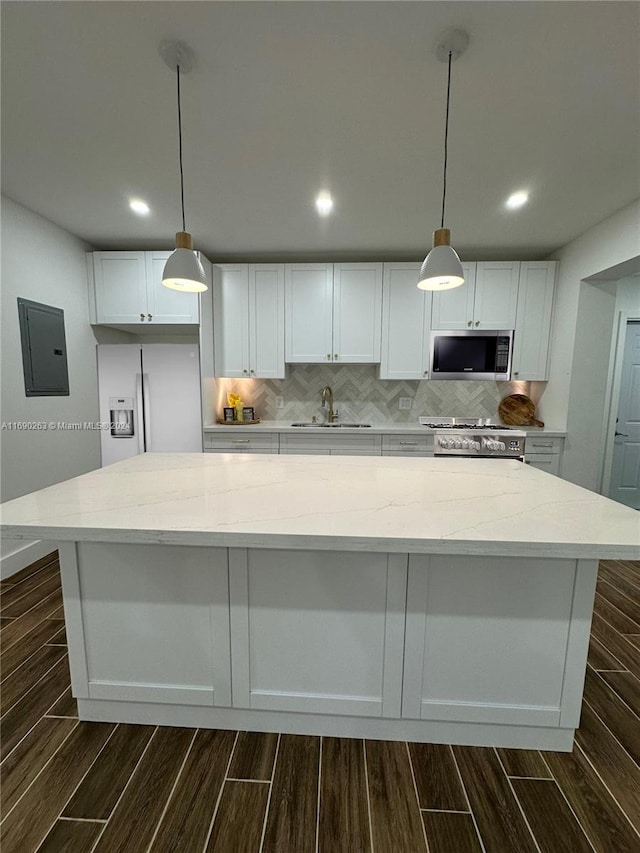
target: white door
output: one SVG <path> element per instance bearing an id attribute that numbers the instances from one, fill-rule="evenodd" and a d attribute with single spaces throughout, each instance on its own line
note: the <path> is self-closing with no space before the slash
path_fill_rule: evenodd
<path id="1" fill-rule="evenodd" d="M 145 252 L 124 251 L 120 252 L 93 252 L 96 304 L 96 318 L 98 323 L 108 323 L 129 324 L 146 322 L 147 312 Z"/>
<path id="2" fill-rule="evenodd" d="M 627 325 L 616 430 L 609 497 L 633 508 L 640 509 L 640 322 L 631 322 Z"/>
<path id="3" fill-rule="evenodd" d="M 425 379 L 428 374 L 429 340 L 432 294 L 428 291 L 420 290 L 416 284 L 421 264 L 411 263 L 386 263 L 384 269 L 382 316 L 382 341 L 380 375 L 380 379 Z"/>
<path id="4" fill-rule="evenodd" d="M 199 297 L 197 293 L 187 293 L 173 290 L 162 285 L 162 276 L 166 260 L 172 253 L 168 251 L 151 251 L 145 253 L 146 257 L 147 277 L 147 322 L 158 324 L 199 324 Z"/>
<path id="5" fill-rule="evenodd" d="M 285 331 L 285 358 L 287 362 L 315 363 L 332 361 L 332 318 L 333 264 L 290 264 L 285 266 L 285 302 L 286 308 Z"/>
<path id="6" fill-rule="evenodd" d="M 515 328 L 518 293 L 519 267 L 519 262 L 477 262 L 473 329 L 479 329 L 506 330 Z"/>
<path id="7" fill-rule="evenodd" d="M 143 419 L 141 353 L 139 344 L 123 345 L 98 345 L 97 350 L 99 402 L 99 416 L 101 424 L 107 427 L 100 430 L 101 450 L 101 463 L 103 467 L 144 452 L 144 430 Z M 132 429 L 126 430 L 116 427 L 112 430 L 111 424 L 121 424 L 123 419 L 128 422 L 132 418 Z"/>
<path id="8" fill-rule="evenodd" d="M 355 263 L 339 263 L 334 265 L 333 306 L 333 360 L 343 363 L 375 363 L 380 361 L 381 343 L 382 265 L 378 263 L 359 264 Z"/>
<path id="9" fill-rule="evenodd" d="M 262 264 L 249 266 L 249 361 L 250 377 L 275 379 L 285 377 L 284 337 L 284 266 L 280 264 Z"/>
<path id="10" fill-rule="evenodd" d="M 220 279 L 213 286 L 213 314 L 215 361 L 215 375 L 220 377 L 237 378 L 249 378 L 248 313 L 248 264 L 234 264 L 232 265 L 220 265 L 221 273 Z"/>
<path id="11" fill-rule="evenodd" d="M 146 434 L 146 450 L 153 452 L 202 452 L 202 425 L 200 387 L 199 351 L 198 345 L 180 344 L 143 344 L 142 349 L 144 411 Z"/>
<path id="12" fill-rule="evenodd" d="M 461 330 L 473 327 L 473 319 L 476 271 L 476 263 L 462 263 L 465 281 L 462 285 L 453 289 L 440 292 L 434 292 L 432 306 L 431 328 L 438 330 Z"/>

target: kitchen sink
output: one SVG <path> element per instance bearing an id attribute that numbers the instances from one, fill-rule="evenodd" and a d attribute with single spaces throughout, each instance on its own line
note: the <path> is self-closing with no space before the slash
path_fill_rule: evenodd
<path id="1" fill-rule="evenodd" d="M 293 427 L 302 427 L 325 428 L 370 428 L 372 424 L 358 423 L 324 423 L 302 422 L 298 422 L 290 425 Z"/>

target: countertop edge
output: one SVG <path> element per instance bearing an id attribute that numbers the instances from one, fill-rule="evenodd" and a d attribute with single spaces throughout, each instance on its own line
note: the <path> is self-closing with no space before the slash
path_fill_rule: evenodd
<path id="1" fill-rule="evenodd" d="M 308 427 L 294 427 L 289 423 L 274 421 L 263 421 L 259 424 L 236 425 L 220 424 L 208 424 L 203 427 L 203 433 L 214 433 L 222 431 L 236 433 L 240 432 L 245 433 L 253 432 L 258 433 L 280 433 L 324 435 L 331 434 L 397 434 L 404 433 L 433 435 L 435 430 L 431 428 L 414 423 L 402 424 L 373 424 L 369 427 L 329 429 L 320 425 Z M 568 436 L 566 430 L 525 426 L 510 428 L 522 430 L 529 436 L 564 437 Z M 509 428 L 502 424 L 494 424 L 505 428 Z"/>
<path id="2" fill-rule="evenodd" d="M 385 553 L 424 554 L 463 556 L 550 557 L 560 559 L 639 559 L 638 547 L 615 544 L 537 542 L 496 542 L 488 540 L 422 539 L 307 535 L 303 534 L 236 533 L 208 531 L 172 531 L 113 528 L 106 530 L 102 528 L 73 528 L 21 525 L 0 525 L 0 529 L 6 538 L 33 540 L 90 542 L 149 545 L 154 544 L 205 547 L 226 547 L 295 550 L 358 551 Z"/>

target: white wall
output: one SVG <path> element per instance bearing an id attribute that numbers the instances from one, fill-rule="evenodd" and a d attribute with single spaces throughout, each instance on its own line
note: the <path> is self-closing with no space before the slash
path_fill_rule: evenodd
<path id="1" fill-rule="evenodd" d="M 76 237 L 3 196 L 1 209 L 2 255 L 2 317 L 0 418 L 2 422 L 98 421 L 97 379 L 95 347 L 96 340 L 89 324 L 85 252 L 89 247 Z M 5 501 L 96 468 L 100 463 L 100 444 L 98 431 L 19 431 L 3 428 L 0 434 L 1 469 L 0 490 Z M 63 309 L 67 349 L 70 389 L 70 396 L 26 397 L 23 376 L 17 297 L 22 297 Z M 3 557 L 23 547 L 23 543 L 3 539 L 1 552 Z"/>
<path id="2" fill-rule="evenodd" d="M 607 375 L 616 299 L 610 288 L 583 281 L 640 255 L 640 199 L 586 232 L 555 254 L 559 265 L 551 340 L 550 372 L 548 386 L 540 404 L 538 416 L 547 423 L 568 430 L 562 472 L 563 477 L 593 490 L 598 489 L 602 464 Z"/>

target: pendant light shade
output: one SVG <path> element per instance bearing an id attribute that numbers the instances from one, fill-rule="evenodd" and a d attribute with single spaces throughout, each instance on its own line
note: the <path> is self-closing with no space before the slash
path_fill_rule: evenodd
<path id="1" fill-rule="evenodd" d="M 202 292 L 208 289 L 205 271 L 197 255 L 193 250 L 191 234 L 185 231 L 184 184 L 182 154 L 182 136 L 180 82 L 180 74 L 189 72 L 193 64 L 193 54 L 187 45 L 177 42 L 163 42 L 160 48 L 160 53 L 166 63 L 177 74 L 177 100 L 180 178 L 182 219 L 182 230 L 176 234 L 176 249 L 167 260 L 163 271 L 162 284 L 169 289 L 185 292 Z"/>
<path id="2" fill-rule="evenodd" d="M 176 248 L 167 260 L 163 271 L 162 284 L 166 287 L 174 290 L 186 292 L 202 292 L 208 289 L 205 271 L 197 255 L 192 249 L 191 235 L 185 232 L 177 232 L 176 237 Z"/>
<path id="3" fill-rule="evenodd" d="M 425 290 L 435 290 L 440 291 L 454 288 L 464 283 L 464 275 L 462 265 L 456 252 L 449 244 L 450 233 L 448 229 L 439 229 L 434 232 L 433 247 L 423 262 L 419 275 L 418 288 Z"/>
<path id="4" fill-rule="evenodd" d="M 468 45 L 469 38 L 466 32 L 459 30 L 447 30 L 440 38 L 436 47 L 437 58 L 448 63 L 445 131 L 444 146 L 443 194 L 442 204 L 441 227 L 433 232 L 433 247 L 426 257 L 421 268 L 417 287 L 424 290 L 440 291 L 454 288 L 464 284 L 464 274 L 460 258 L 450 244 L 450 230 L 444 226 L 447 168 L 451 70 L 451 62 L 462 54 Z"/>

